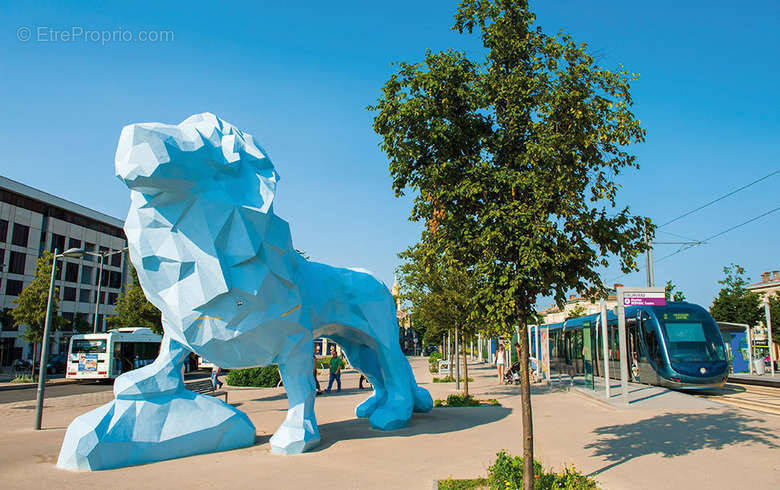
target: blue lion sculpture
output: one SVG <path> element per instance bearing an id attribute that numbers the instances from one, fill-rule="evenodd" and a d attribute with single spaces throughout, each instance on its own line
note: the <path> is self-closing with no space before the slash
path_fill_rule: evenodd
<path id="1" fill-rule="evenodd" d="M 340 344 L 350 363 L 364 374 L 373 385 L 374 393 L 355 408 L 357 417 L 367 417 L 374 429 L 391 430 L 406 426 L 413 411 L 429 411 L 433 404 L 429 393 L 417 385 L 410 366 L 399 348 L 394 300 L 385 286 L 364 270 L 336 268 L 304 259 L 293 247 L 288 223 L 273 213 L 273 201 L 279 177 L 270 159 L 253 137 L 210 113 L 194 115 L 177 125 L 150 123 L 128 125 L 122 131 L 116 155 L 116 174 L 131 189 L 131 205 L 125 225 L 131 259 L 146 297 L 162 312 L 164 334 L 159 357 L 151 364 L 119 376 L 114 385 L 115 401 L 76 418 L 68 428 L 57 465 L 69 469 L 105 469 L 253 445 L 256 430 L 244 413 L 217 399 L 185 390 L 180 368 L 191 350 L 225 369 L 278 364 L 290 404 L 286 418 L 270 440 L 272 452 L 288 454 L 304 452 L 321 441 L 314 410 L 313 339 L 324 335 Z"/>

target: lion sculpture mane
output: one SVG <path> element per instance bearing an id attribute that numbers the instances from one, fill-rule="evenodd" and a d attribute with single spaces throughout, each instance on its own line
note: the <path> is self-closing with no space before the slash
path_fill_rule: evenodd
<path id="1" fill-rule="evenodd" d="M 270 159 L 253 137 L 212 114 L 195 114 L 178 125 L 150 123 L 128 125 L 122 130 L 116 154 L 116 175 L 131 189 L 131 205 L 125 225 L 131 259 L 146 297 L 162 312 L 164 332 L 160 355 L 152 364 L 121 375 L 114 384 L 115 401 L 75 419 L 66 433 L 57 466 L 72 469 L 104 469 L 250 445 L 255 441 L 255 427 L 243 413 L 215 398 L 186 391 L 180 369 L 190 350 L 226 369 L 278 364 L 289 402 L 287 417 L 270 440 L 271 450 L 278 453 L 300 453 L 316 445 L 320 439 L 314 411 L 313 340 L 321 335 L 339 343 L 350 361 L 372 384 L 375 392 L 355 409 L 357 417 L 368 417 L 372 428 L 390 430 L 406 426 L 413 412 L 432 409 L 430 393 L 417 385 L 410 366 L 398 346 L 395 303 L 386 286 L 365 271 L 332 267 L 304 259 L 293 247 L 288 223 L 273 213 L 273 201 L 279 177 Z"/>

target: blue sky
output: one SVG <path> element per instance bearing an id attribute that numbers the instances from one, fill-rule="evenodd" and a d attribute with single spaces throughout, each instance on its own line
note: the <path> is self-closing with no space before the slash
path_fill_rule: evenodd
<path id="1" fill-rule="evenodd" d="M 114 151 L 122 125 L 145 121 L 177 123 L 194 113 L 211 111 L 255 136 L 269 153 L 282 177 L 275 203 L 276 212 L 291 223 L 295 245 L 316 260 L 342 266 L 362 266 L 391 285 L 399 251 L 416 241 L 421 226 L 407 221 L 411 200 L 394 198 L 385 157 L 379 149 L 366 106 L 374 102 L 395 61 L 420 61 L 426 49 L 441 50 L 451 47 L 479 55 L 479 39 L 450 32 L 456 1 L 396 1 L 381 5 L 354 1 L 286 7 L 277 2 L 41 2 L 4 1 L 0 7 L 0 174 L 123 219 L 130 197 L 113 172 Z M 532 2 L 540 24 L 549 34 L 563 29 L 590 46 L 604 67 L 615 68 L 621 64 L 642 76 L 633 86 L 636 113 L 647 130 L 647 143 L 634 147 L 642 168 L 620 176 L 620 202 L 662 223 L 780 167 L 779 29 L 780 5 L 773 1 L 735 2 L 718 1 L 650 2 L 550 0 Z M 656 284 L 672 279 L 694 301 L 708 307 L 718 290 L 724 264 L 741 263 L 755 282 L 762 271 L 779 269 L 780 211 L 710 242 L 655 264 Z M 659 231 L 658 241 L 680 240 L 668 232 L 700 240 L 780 206 L 780 174 Z M 170 31 L 173 39 L 158 42 L 85 40 L 87 31 L 105 31 L 138 37 L 142 31 Z M 608 270 L 604 279 L 629 285 L 644 285 L 644 271 L 617 279 L 618 271 Z M 80 39 L 65 41 L 51 31 L 80 32 Z M 656 259 L 676 250 L 673 245 L 658 245 Z"/>

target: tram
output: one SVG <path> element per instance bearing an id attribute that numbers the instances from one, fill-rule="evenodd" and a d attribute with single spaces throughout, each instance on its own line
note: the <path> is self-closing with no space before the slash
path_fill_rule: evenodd
<path id="1" fill-rule="evenodd" d="M 608 353 L 610 378 L 620 379 L 620 362 L 625 362 L 631 381 L 683 390 L 720 387 L 725 384 L 729 371 L 726 347 L 716 323 L 705 309 L 698 305 L 685 302 L 669 302 L 664 306 L 631 306 L 625 308 L 626 341 L 628 354 L 626 359 L 620 360 L 617 314 L 609 310 L 607 317 Z M 544 325 L 540 328 L 549 328 L 550 358 L 553 369 L 579 374 L 591 369 L 596 376 L 603 376 L 604 354 L 600 314 L 570 319 L 562 323 Z"/>

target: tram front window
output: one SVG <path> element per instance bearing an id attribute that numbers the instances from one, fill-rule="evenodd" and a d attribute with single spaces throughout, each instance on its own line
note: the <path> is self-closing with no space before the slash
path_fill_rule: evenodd
<path id="1" fill-rule="evenodd" d="M 669 355 L 672 362 L 725 361 L 726 357 L 721 339 L 716 326 L 709 320 L 697 321 L 693 318 L 689 319 L 690 314 L 676 314 L 676 318 L 660 319 L 667 341 Z"/>

